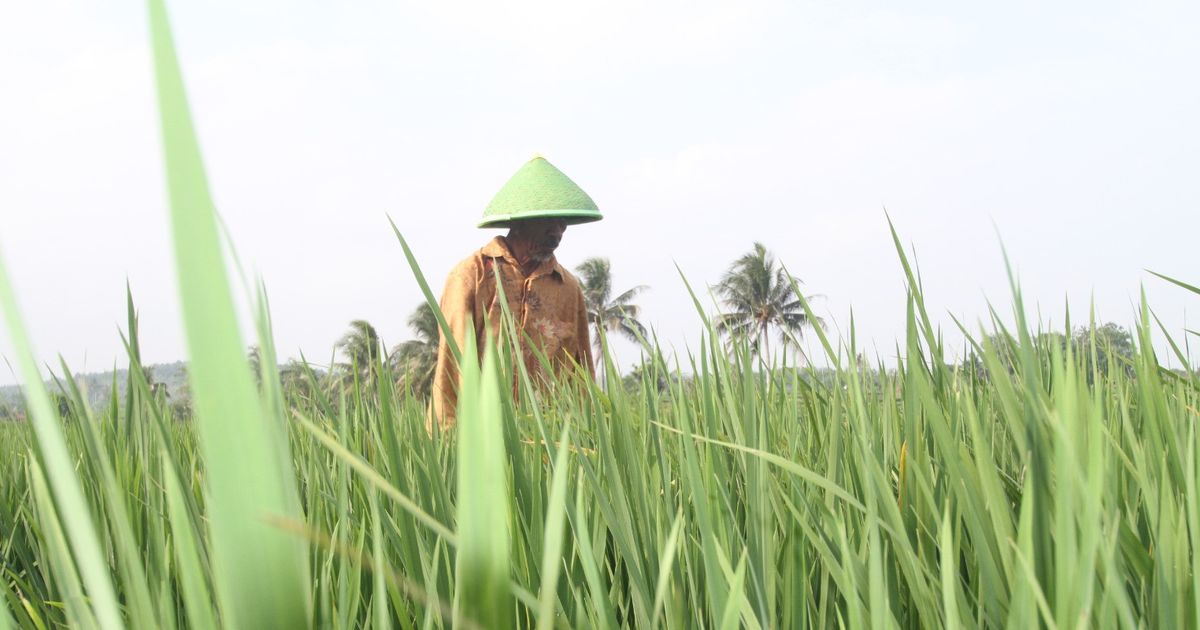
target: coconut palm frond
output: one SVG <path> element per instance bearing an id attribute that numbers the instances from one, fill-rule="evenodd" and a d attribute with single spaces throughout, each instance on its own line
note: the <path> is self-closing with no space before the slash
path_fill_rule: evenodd
<path id="1" fill-rule="evenodd" d="M 628 290 L 611 300 L 610 304 L 636 309 L 638 308 L 630 303 L 636 298 L 640 294 L 648 289 L 649 287 L 645 285 L 638 285 Z"/>
<path id="2" fill-rule="evenodd" d="M 580 275 L 585 304 L 594 335 L 593 343 L 597 351 L 595 359 L 599 365 L 601 360 L 602 338 L 602 331 L 617 333 L 637 343 L 639 334 L 644 336 L 646 328 L 638 321 L 642 309 L 632 302 L 649 287 L 639 285 L 622 292 L 613 299 L 611 267 L 609 260 L 605 258 L 594 257 L 587 259 L 576 267 L 576 272 Z"/>
<path id="3" fill-rule="evenodd" d="M 389 363 L 400 384 L 410 389 L 413 393 L 427 395 L 431 388 L 437 361 L 440 329 L 434 312 L 428 303 L 421 303 L 410 315 L 407 322 L 415 337 L 394 346 L 389 354 Z"/>
<path id="4" fill-rule="evenodd" d="M 733 338 L 745 339 L 753 353 L 760 356 L 768 354 L 767 342 L 773 328 L 778 336 L 798 336 L 804 327 L 821 324 L 809 320 L 798 297 L 794 293 L 793 282 L 799 284 L 799 280 L 789 275 L 762 243 L 755 242 L 751 250 L 734 261 L 714 289 L 726 311 L 718 317 L 716 329 L 721 333 Z"/>

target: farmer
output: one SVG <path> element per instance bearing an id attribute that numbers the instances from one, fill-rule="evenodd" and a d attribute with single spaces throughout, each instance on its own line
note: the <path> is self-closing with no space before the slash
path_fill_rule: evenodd
<path id="1" fill-rule="evenodd" d="M 601 215 L 592 199 L 564 174 L 539 155 L 525 164 L 505 185 L 486 208 L 478 228 L 508 228 L 506 236 L 497 236 L 454 268 L 447 279 L 440 305 L 457 345 L 462 349 L 467 335 L 473 335 L 481 353 L 488 335 L 496 338 L 502 324 L 502 307 L 496 285 L 496 271 L 503 285 L 503 293 L 517 329 L 519 353 L 529 374 L 537 381 L 548 379 L 537 351 L 547 356 L 555 373 L 582 367 L 593 370 L 589 336 L 589 322 L 579 281 L 556 261 L 554 254 L 567 226 L 601 220 Z M 442 429 L 453 427 L 456 417 L 458 366 L 443 332 L 440 342 L 433 385 L 430 424 L 436 419 Z"/>

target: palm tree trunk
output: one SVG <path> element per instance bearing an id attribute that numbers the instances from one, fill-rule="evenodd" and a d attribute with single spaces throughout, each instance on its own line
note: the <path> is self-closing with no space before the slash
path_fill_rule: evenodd
<path id="1" fill-rule="evenodd" d="M 603 339 L 601 336 L 601 330 L 599 325 L 595 325 L 596 338 L 595 345 L 595 352 L 593 358 L 593 366 L 600 388 L 604 391 L 606 383 L 605 363 L 603 359 Z"/>
<path id="2" fill-rule="evenodd" d="M 768 326 L 764 324 L 760 326 L 760 336 L 761 342 L 760 346 L 762 350 L 760 354 L 760 358 L 763 358 L 765 365 L 769 367 L 770 356 Z"/>
<path id="3" fill-rule="evenodd" d="M 596 372 L 600 388 L 604 391 L 607 381 L 606 366 L 601 357 L 598 356 L 596 360 L 598 364 L 596 367 Z"/>

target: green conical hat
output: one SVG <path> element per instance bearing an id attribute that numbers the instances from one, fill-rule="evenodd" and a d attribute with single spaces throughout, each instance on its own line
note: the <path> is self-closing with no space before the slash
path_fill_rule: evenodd
<path id="1" fill-rule="evenodd" d="M 478 227 L 507 227 L 510 221 L 544 217 L 563 217 L 570 225 L 601 220 L 602 216 L 593 199 L 568 177 L 541 156 L 535 156 L 517 171 L 495 196 L 485 210 Z"/>

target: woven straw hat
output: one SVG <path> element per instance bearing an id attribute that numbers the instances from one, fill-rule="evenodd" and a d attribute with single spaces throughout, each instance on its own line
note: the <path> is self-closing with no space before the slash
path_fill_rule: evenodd
<path id="1" fill-rule="evenodd" d="M 545 217 L 564 218 L 569 225 L 601 220 L 602 216 L 593 200 L 567 176 L 539 155 L 530 160 L 517 171 L 495 196 L 485 210 L 477 227 L 483 228 L 508 227 L 511 221 Z"/>

